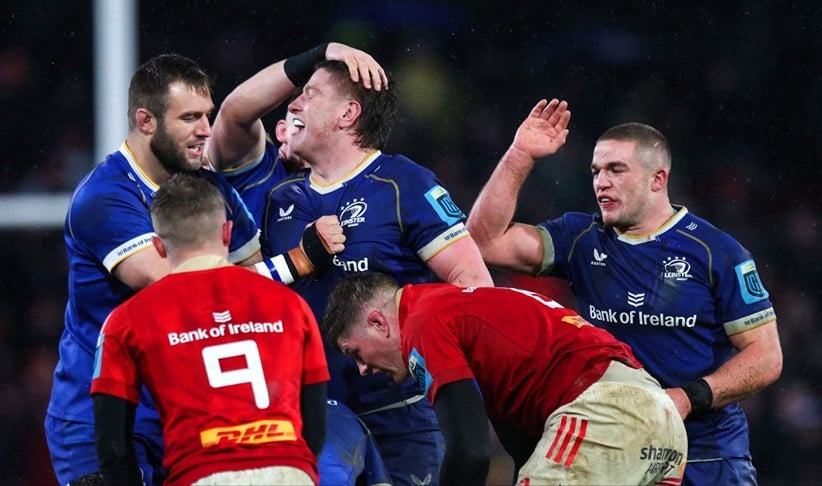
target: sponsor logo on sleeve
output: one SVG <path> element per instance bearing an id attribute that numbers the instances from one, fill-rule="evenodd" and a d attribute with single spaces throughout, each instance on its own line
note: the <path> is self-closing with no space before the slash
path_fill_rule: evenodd
<path id="1" fill-rule="evenodd" d="M 425 359 L 415 348 L 411 350 L 408 359 L 408 366 L 410 373 L 416 380 L 420 389 L 426 395 L 433 380 L 430 374 L 425 367 Z"/>
<path id="2" fill-rule="evenodd" d="M 442 221 L 450 225 L 462 220 L 465 216 L 458 206 L 453 201 L 450 195 L 446 189 L 438 185 L 431 188 L 425 195 L 426 199 Z"/>
<path id="3" fill-rule="evenodd" d="M 751 304 L 768 298 L 769 294 L 763 285 L 760 279 L 753 260 L 748 260 L 734 267 L 740 288 L 741 297 L 746 304 Z"/>

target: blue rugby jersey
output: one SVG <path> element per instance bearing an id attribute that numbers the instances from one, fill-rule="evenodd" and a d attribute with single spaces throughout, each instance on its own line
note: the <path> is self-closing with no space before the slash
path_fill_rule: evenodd
<path id="1" fill-rule="evenodd" d="M 285 251 L 298 243 L 305 226 L 321 216 L 337 214 L 347 238 L 345 250 L 334 258 L 332 267 L 327 271 L 298 280 L 291 286 L 308 301 L 318 318 L 322 318 L 330 291 L 338 280 L 353 272 L 377 271 L 390 275 L 402 284 L 428 282 L 436 279 L 426 262 L 444 248 L 468 234 L 464 225 L 465 215 L 452 201 L 449 194 L 431 171 L 400 155 L 386 155 L 376 150 L 341 180 L 329 185 L 320 185 L 311 181 L 308 170 L 300 171 L 274 189 L 268 201 L 262 232 L 263 253 L 269 256 Z M 348 405 L 357 413 L 362 413 L 418 395 L 419 391 L 412 378 L 401 386 L 382 375 L 359 376 L 355 362 L 326 343 L 328 363 L 332 378 L 329 387 L 329 398 L 339 400 Z M 408 423 L 391 430 L 403 431 L 420 430 L 419 425 Z M 419 419 L 430 423 L 435 415 L 426 413 Z"/>
<path id="2" fill-rule="evenodd" d="M 56 367 L 48 413 L 60 419 L 93 424 L 92 400 L 89 395 L 96 343 L 101 326 L 110 312 L 118 305 L 133 295 L 134 291 L 116 278 L 111 272 L 123 260 L 134 253 L 153 247 L 151 243 L 153 232 L 149 208 L 158 186 L 141 170 L 128 146 L 124 142 L 119 150 L 109 155 L 79 183 L 72 197 L 65 221 L 64 236 L 69 266 L 68 299 L 65 315 L 65 327 L 59 342 L 59 360 Z M 222 176 L 202 168 L 198 174 L 210 181 L 221 191 L 227 202 L 227 217 L 234 221 L 229 259 L 236 263 L 254 254 L 260 248 L 258 228 L 239 196 Z M 137 431 L 142 427 L 159 427 L 159 423 L 146 425 L 138 419 L 143 415 L 138 414 Z M 143 393 L 145 403 L 151 403 L 148 394 Z M 159 434 L 161 429 L 149 430 Z"/>
<path id="3" fill-rule="evenodd" d="M 280 159 L 277 146 L 267 137 L 264 153 L 260 157 L 238 167 L 220 172 L 237 191 L 247 206 L 255 221 L 260 225 L 263 220 L 263 213 L 268 195 L 272 188 L 288 176 L 288 172 Z"/>
<path id="4" fill-rule="evenodd" d="M 639 361 L 666 387 L 676 387 L 689 380 L 710 374 L 731 358 L 735 351 L 728 337 L 774 320 L 775 314 L 769 295 L 761 283 L 751 256 L 737 241 L 708 222 L 688 212 L 687 208 L 675 206 L 677 212 L 657 231 L 638 237 L 618 234 L 613 228 L 605 227 L 599 214 L 567 213 L 561 217 L 538 225 L 543 238 L 545 253 L 541 272 L 569 280 L 578 300 L 580 313 L 590 321 L 608 330 L 619 339 L 630 345 Z M 750 457 L 747 420 L 739 404 L 731 405 L 688 417 L 685 422 L 689 439 L 689 461 L 714 458 Z"/>

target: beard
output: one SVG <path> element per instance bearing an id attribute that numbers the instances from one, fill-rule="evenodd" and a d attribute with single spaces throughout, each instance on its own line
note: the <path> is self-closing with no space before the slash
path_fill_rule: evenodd
<path id="1" fill-rule="evenodd" d="M 152 152 L 166 171 L 172 174 L 180 172 L 193 172 L 199 169 L 199 167 L 192 167 L 185 155 L 184 149 L 180 148 L 176 141 L 172 138 L 166 130 L 163 123 L 158 118 L 158 124 L 157 129 L 150 142 L 150 148 Z"/>

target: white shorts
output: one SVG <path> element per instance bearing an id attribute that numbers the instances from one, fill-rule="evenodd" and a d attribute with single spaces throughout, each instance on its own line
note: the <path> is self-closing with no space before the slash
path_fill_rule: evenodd
<path id="1" fill-rule="evenodd" d="M 307 473 L 300 469 L 288 466 L 273 466 L 269 467 L 234 471 L 228 471 L 211 474 L 194 482 L 192 486 L 214 486 L 237 485 L 261 486 L 274 485 L 316 486 L 315 484 Z"/>
<path id="2" fill-rule="evenodd" d="M 674 486 L 680 484 L 687 458 L 687 441 L 686 430 L 674 403 L 655 379 L 642 369 L 636 370 L 615 360 L 601 378 L 573 401 L 557 409 L 546 421 L 543 434 L 534 452 L 518 473 L 518 485 L 573 484 L 656 484 Z"/>

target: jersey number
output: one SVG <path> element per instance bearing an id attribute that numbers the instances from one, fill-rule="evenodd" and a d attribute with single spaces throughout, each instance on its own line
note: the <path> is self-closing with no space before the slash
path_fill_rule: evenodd
<path id="1" fill-rule="evenodd" d="M 514 288 L 506 288 L 509 290 L 520 293 L 529 297 L 536 300 L 542 304 L 550 308 L 558 309 L 564 307 L 562 305 L 553 300 L 547 299 L 543 296 L 537 293 L 530 291 L 522 289 Z"/>
<path id="2" fill-rule="evenodd" d="M 203 347 L 202 354 L 209 383 L 214 388 L 218 388 L 246 383 L 251 384 L 256 406 L 260 409 L 269 408 L 270 400 L 257 343 L 251 339 L 232 343 Z M 224 371 L 220 364 L 220 359 L 244 357 L 248 367 Z"/>

